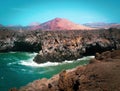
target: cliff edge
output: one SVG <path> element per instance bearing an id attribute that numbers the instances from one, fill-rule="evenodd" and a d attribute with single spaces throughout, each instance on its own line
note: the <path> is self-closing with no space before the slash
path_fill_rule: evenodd
<path id="1" fill-rule="evenodd" d="M 93 55 L 97 52 L 101 53 L 101 52 L 110 50 L 115 49 L 120 49 L 120 29 L 110 29 L 104 30 L 106 29 L 87 31 L 88 30 L 84 31 L 75 30 L 67 31 L 44 31 L 39 30 L 31 31 L 15 31 L 6 29 L 2 29 L 1 31 L 0 29 L 0 52 L 18 51 L 31 52 L 36 52 L 39 54 L 34 58 L 33 62 L 34 61 L 37 63 L 44 63 L 49 61 L 52 62 L 61 62 L 65 60 L 74 60 L 82 57 L 88 55 Z"/>
<path id="2" fill-rule="evenodd" d="M 106 30 L 102 30 L 84 31 L 47 31 L 42 33 L 41 45 L 41 49 L 38 54 L 34 59 L 33 61 L 35 61 L 37 63 L 43 63 L 48 61 L 53 62 L 61 62 L 65 60 L 72 60 L 80 58 L 87 55 L 93 55 L 97 52 L 101 52 L 108 51 L 114 49 L 120 49 L 120 30 L 118 29 L 110 29 Z"/>
<path id="3" fill-rule="evenodd" d="M 107 51 L 100 54 L 98 53 L 96 53 L 95 59 L 92 59 L 88 65 L 84 66 L 80 66 L 75 68 L 71 70 L 62 71 L 61 73 L 54 76 L 50 79 L 42 78 L 44 79 L 33 81 L 35 82 L 30 83 L 27 85 L 23 87 L 22 87 L 18 90 L 14 88 L 9 91 L 120 91 L 120 50 L 114 50 L 112 51 Z"/>

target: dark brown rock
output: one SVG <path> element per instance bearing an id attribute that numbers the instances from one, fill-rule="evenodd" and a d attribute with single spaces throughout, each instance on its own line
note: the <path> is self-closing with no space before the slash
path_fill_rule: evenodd
<path id="1" fill-rule="evenodd" d="M 84 31 L 75 30 L 67 31 L 42 31 L 38 30 L 32 31 L 25 31 L 21 30 L 19 31 L 15 31 L 4 28 L 5 29 L 0 29 L 0 52 L 17 51 L 34 52 L 38 52 L 38 54 L 34 59 L 35 62 L 39 63 L 43 63 L 48 61 L 55 62 L 60 62 L 66 60 L 72 60 L 77 59 L 84 56 L 89 55 L 93 55 L 97 52 L 101 53 L 101 52 L 105 51 L 109 51 L 113 49 L 120 49 L 120 29 L 114 29 L 102 30 Z M 103 59 L 104 59 L 102 56 L 100 57 Z M 108 56 L 110 56 L 109 54 Z"/>
<path id="2" fill-rule="evenodd" d="M 12 88 L 8 91 L 19 91 L 15 88 Z"/>
<path id="3" fill-rule="evenodd" d="M 89 55 L 93 55 L 97 52 L 102 53 L 100 52 L 107 51 L 111 51 L 113 49 L 118 49 L 120 48 L 119 45 L 120 44 L 118 40 L 120 39 L 119 32 L 119 30 L 115 30 L 112 32 L 118 32 L 111 35 L 111 30 L 99 30 L 95 31 L 53 31 L 43 32 L 43 35 L 41 43 L 42 43 L 42 48 L 38 55 L 34 58 L 34 61 L 38 63 L 41 63 L 49 61 L 54 62 L 60 62 L 66 60 L 70 60 L 77 59 L 83 56 Z M 104 59 L 104 56 L 100 56 L 96 54 L 96 59 Z M 108 53 L 110 52 L 106 52 L 106 57 L 109 57 L 111 54 Z M 113 36 L 114 38 L 114 39 L 112 38 Z"/>
<path id="4" fill-rule="evenodd" d="M 115 50 L 111 52 L 105 52 L 100 54 L 98 54 L 103 56 L 104 53 L 104 60 L 97 60 L 100 62 L 94 62 L 85 66 L 81 66 L 71 70 L 62 71 L 59 75 L 54 76 L 50 79 L 47 79 L 37 80 L 32 83 L 31 83 L 26 86 L 19 89 L 18 91 L 120 91 L 120 50 Z M 106 57 L 108 60 L 108 54 L 105 53 L 107 53 L 116 54 L 111 57 L 110 55 L 112 61 L 106 61 Z M 117 58 L 117 62 L 116 60 Z"/>

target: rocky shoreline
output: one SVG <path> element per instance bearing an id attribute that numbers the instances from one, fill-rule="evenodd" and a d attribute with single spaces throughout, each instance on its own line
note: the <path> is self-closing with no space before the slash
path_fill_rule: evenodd
<path id="1" fill-rule="evenodd" d="M 101 53 L 101 52 L 110 50 L 115 49 L 120 49 L 120 29 L 112 29 L 104 30 L 106 29 L 96 30 L 92 30 L 86 31 L 88 30 L 82 31 L 77 30 L 65 31 L 43 31 L 39 30 L 29 31 L 25 31 L 19 30 L 21 31 L 15 31 L 6 29 L 2 29 L 1 31 L 0 29 L 0 52 L 18 51 L 31 52 L 38 52 L 38 54 L 34 59 L 35 62 L 39 63 L 43 63 L 48 61 L 55 62 L 61 62 L 65 60 L 70 60 L 77 59 L 84 56 L 89 55 L 93 55 L 97 52 Z"/>
<path id="2" fill-rule="evenodd" d="M 34 58 L 33 62 L 34 61 L 37 63 L 43 63 L 48 61 L 55 62 L 61 62 L 65 60 L 68 60 L 77 59 L 84 56 L 91 55 L 96 55 L 96 59 L 91 60 L 89 64 L 85 66 L 74 68 L 76 69 L 64 71 L 57 75 L 52 77 L 51 79 L 46 79 L 37 80 L 31 83 L 24 87 L 22 87 L 18 90 L 14 88 L 9 91 L 119 91 L 120 89 L 120 80 L 120 76 L 119 78 L 120 72 L 119 73 L 120 67 L 120 29 L 106 29 L 108 30 L 103 29 L 99 30 L 83 31 L 78 31 L 80 30 L 74 31 L 43 31 L 39 30 L 31 31 L 15 31 L 6 29 L 2 29 L 1 31 L 0 29 L 0 52 L 18 51 L 33 52 L 38 52 L 38 55 Z M 108 52 L 103 52 L 106 51 Z M 101 53 L 103 54 L 98 54 Z"/>
<path id="3" fill-rule="evenodd" d="M 40 44 L 41 36 L 40 38 L 37 34 L 37 31 L 29 31 L 25 30 L 27 31 L 20 30 L 22 31 L 17 31 L 5 29 L 1 29 L 3 30 L 0 30 L 0 52 L 6 52 L 15 51 L 30 52 L 39 52 L 40 49 L 41 51 L 41 42 Z M 39 32 L 40 34 L 40 31 Z"/>
<path id="4" fill-rule="evenodd" d="M 59 31 L 51 32 L 53 31 L 44 32 L 41 43 L 42 44 L 42 48 L 39 52 L 38 54 L 34 59 L 35 62 L 39 63 L 43 63 L 48 61 L 55 62 L 60 62 L 66 60 L 70 60 L 77 59 L 84 56 L 89 55 L 93 55 L 97 52 L 101 52 L 114 49 L 120 49 L 120 31 L 115 29 L 108 29 L 110 30 L 105 30 L 81 31 Z"/>
<path id="5" fill-rule="evenodd" d="M 84 66 L 80 66 L 75 68 L 71 70 L 65 70 L 49 79 L 44 78 L 39 80 L 37 80 L 17 90 L 16 88 L 11 89 L 10 91 L 120 91 L 120 50 L 114 50 L 112 51 L 107 51 L 100 54 L 98 53 L 96 53 L 95 59 L 92 59 L 88 65 Z"/>

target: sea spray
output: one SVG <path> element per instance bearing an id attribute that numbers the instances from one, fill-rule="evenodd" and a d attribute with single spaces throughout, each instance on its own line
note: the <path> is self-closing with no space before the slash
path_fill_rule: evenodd
<path id="1" fill-rule="evenodd" d="M 18 88 L 27 84 L 28 83 L 33 81 L 33 80 L 45 78 L 49 78 L 56 74 L 57 74 L 63 70 L 71 69 L 76 67 L 77 66 L 88 64 L 90 59 L 94 57 L 92 56 L 84 57 L 77 60 L 66 60 L 60 63 L 61 62 L 48 62 L 40 64 L 35 63 L 33 60 L 33 58 L 38 54 L 36 53 L 19 52 L 11 52 L 7 53 L 0 53 L 0 79 L 1 77 L 0 81 L 1 85 L 0 83 L 0 91 L 8 91 L 8 89 L 12 87 L 16 87 Z"/>
<path id="2" fill-rule="evenodd" d="M 70 61 L 66 60 L 62 62 L 49 62 L 49 61 L 45 63 L 38 64 L 32 60 L 34 59 L 32 58 L 28 60 L 21 60 L 19 63 L 19 64 L 27 66 L 37 67 L 41 67 L 54 66 L 65 64 L 70 63 L 76 62 L 84 60 L 88 60 L 92 58 L 94 58 L 94 56 L 88 56 L 86 57 L 80 58 L 76 60 L 72 60 Z"/>
<path id="3" fill-rule="evenodd" d="M 23 52 L 25 53 L 20 53 L 24 58 L 25 56 L 25 60 L 24 60 L 20 58 L 19 59 L 15 57 L 17 56 L 14 54 L 18 54 L 20 52 L 10 52 L 8 53 L 15 55 L 13 57 L 8 60 L 14 60 L 18 59 L 18 61 L 9 62 L 7 65 L 9 66 L 10 65 L 22 64 L 22 61 L 24 65 L 24 62 L 28 62 L 28 64 L 33 61 L 34 57 L 38 54 L 36 53 L 31 53 Z"/>

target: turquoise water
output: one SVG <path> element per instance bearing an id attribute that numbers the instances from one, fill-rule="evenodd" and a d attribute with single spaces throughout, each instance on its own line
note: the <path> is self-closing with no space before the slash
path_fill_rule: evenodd
<path id="1" fill-rule="evenodd" d="M 49 78 L 65 69 L 68 69 L 73 68 L 79 65 L 84 65 L 88 63 L 90 58 L 91 58 L 91 56 L 85 57 L 81 59 L 79 59 L 76 61 L 72 60 L 74 61 L 65 61 L 62 63 L 53 63 L 49 62 L 41 64 L 37 64 L 32 61 L 34 57 L 37 54 L 35 53 L 18 52 L 12 52 L 8 53 L 0 53 L 0 91 L 8 91 L 9 88 L 16 87 L 18 88 L 27 84 L 30 82 L 35 81 L 33 80 L 44 78 L 44 77 Z"/>

